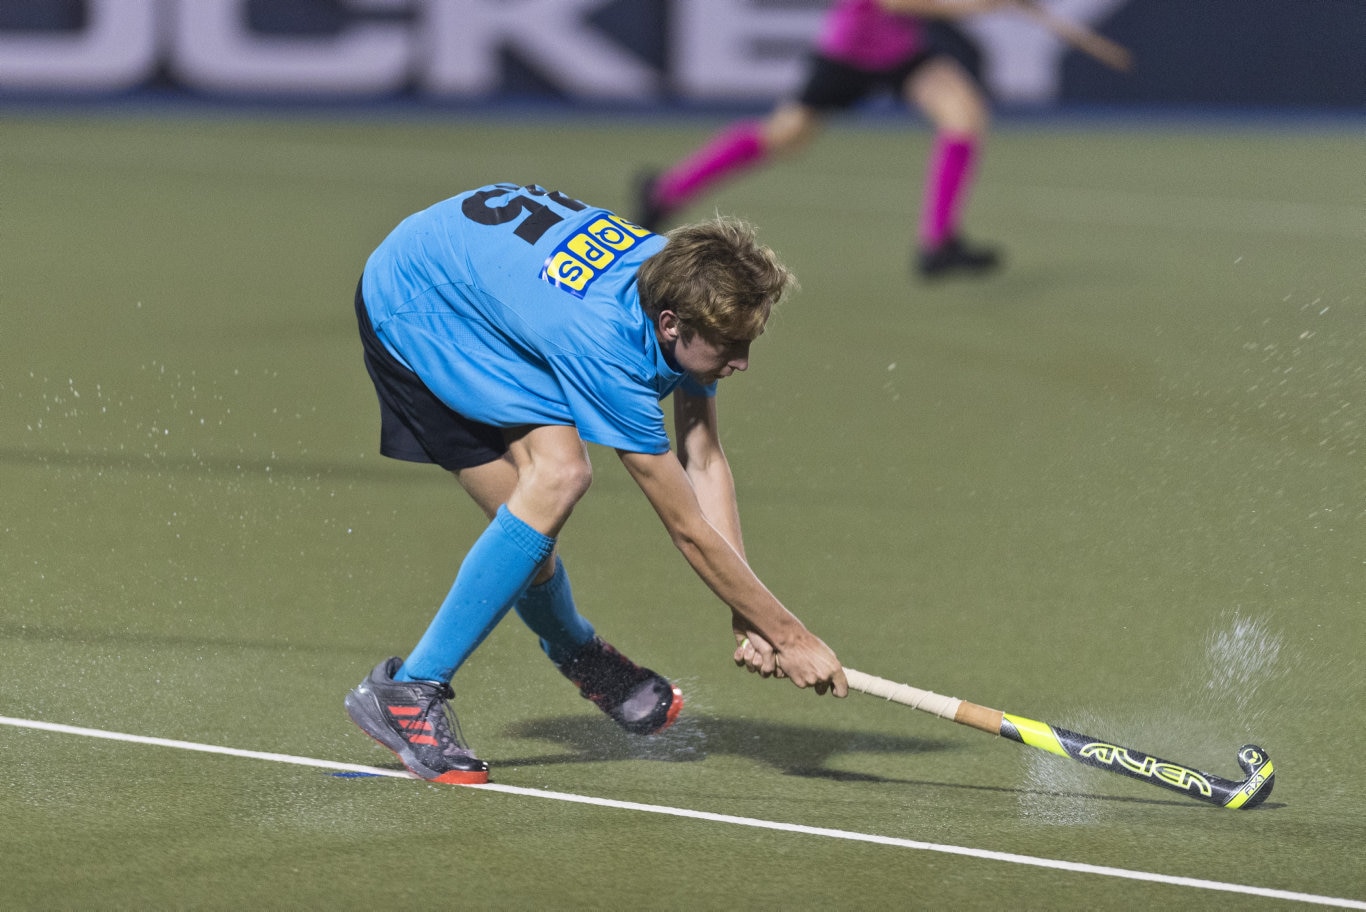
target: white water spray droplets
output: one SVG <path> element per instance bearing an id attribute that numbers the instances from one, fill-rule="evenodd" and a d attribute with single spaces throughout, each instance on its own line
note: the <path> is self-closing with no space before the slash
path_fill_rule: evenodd
<path id="1" fill-rule="evenodd" d="M 896 386 L 896 380 L 894 373 L 897 368 L 897 362 L 890 362 L 886 369 L 888 376 L 887 380 L 883 383 L 883 389 L 888 395 L 891 401 L 896 401 L 900 399 L 900 394 Z"/>
<path id="2" fill-rule="evenodd" d="M 1096 775 L 1097 771 L 1069 760 L 1044 752 L 1031 750 L 1021 756 L 1025 765 L 1024 780 L 1018 794 L 1019 815 L 1039 825 L 1064 827 L 1087 826 L 1094 824 L 1106 814 L 1107 806 L 1094 798 L 1098 791 L 1106 786 L 1104 778 Z"/>
<path id="3" fill-rule="evenodd" d="M 1205 637 L 1206 680 L 1203 687 L 1211 701 L 1227 701 L 1240 717 L 1247 718 L 1251 709 L 1258 704 L 1258 692 L 1264 684 L 1279 675 L 1283 638 L 1271 630 L 1265 620 L 1246 616 L 1235 610 L 1230 616 L 1225 616 Z"/>
<path id="4" fill-rule="evenodd" d="M 1164 703 L 1161 711 L 1144 710 L 1136 716 L 1107 712 L 1103 717 L 1084 710 L 1051 720 L 1067 728 L 1217 774 L 1239 775 L 1230 765 L 1233 748 L 1249 740 L 1275 742 L 1266 725 L 1273 723 L 1280 704 L 1268 698 L 1267 685 L 1282 676 L 1293 659 L 1293 650 L 1266 620 L 1232 608 L 1219 615 L 1203 638 L 1199 660 L 1187 662 L 1182 682 L 1167 691 L 1187 698 Z M 1117 777 L 1101 775 L 1081 764 L 1033 749 L 1022 755 L 1025 766 L 1018 802 L 1021 816 L 1043 826 L 1088 826 L 1121 810 L 1094 797 L 1101 794 L 1134 794 L 1130 786 L 1117 784 Z"/>

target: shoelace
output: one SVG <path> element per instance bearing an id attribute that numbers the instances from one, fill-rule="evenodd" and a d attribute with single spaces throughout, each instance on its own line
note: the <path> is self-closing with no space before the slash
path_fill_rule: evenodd
<path id="1" fill-rule="evenodd" d="M 445 737 L 438 737 L 442 744 L 442 753 L 472 756 L 472 752 L 464 740 L 458 719 L 449 701 L 453 695 L 449 686 L 445 688 L 450 694 L 441 705 L 445 724 Z"/>
<path id="2" fill-rule="evenodd" d="M 447 755 L 472 756 L 472 751 L 464 741 L 458 720 L 450 701 L 454 696 L 453 688 L 447 683 L 438 684 L 432 683 L 433 693 L 423 707 L 420 718 L 431 726 L 431 731 L 438 743 L 441 753 Z"/>

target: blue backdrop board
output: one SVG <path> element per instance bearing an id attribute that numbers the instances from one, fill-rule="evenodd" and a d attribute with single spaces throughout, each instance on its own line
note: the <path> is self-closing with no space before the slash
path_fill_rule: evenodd
<path id="1" fill-rule="evenodd" d="M 531 0 L 519 4 L 489 0 L 271 0 L 30 0 L 0 6 L 0 97 L 105 97 L 151 89 L 222 99 L 364 100 L 411 99 L 441 103 L 491 103 L 532 98 L 581 105 L 698 106 L 766 103 L 797 85 L 807 44 L 817 28 L 825 0 Z M 975 17 L 965 27 L 984 52 L 986 81 L 1001 105 L 1048 107 L 1066 104 L 1221 106 L 1366 110 L 1366 3 L 1349 0 L 1203 0 L 1045 0 L 1054 13 L 1089 26 L 1133 50 L 1139 65 L 1128 75 L 1107 70 L 1016 10 Z"/>

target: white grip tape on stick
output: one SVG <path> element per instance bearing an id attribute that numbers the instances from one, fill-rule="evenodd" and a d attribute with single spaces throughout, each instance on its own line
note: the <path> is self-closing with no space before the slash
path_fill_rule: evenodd
<path id="1" fill-rule="evenodd" d="M 849 668 L 844 668 L 846 679 L 852 688 L 861 692 L 876 696 L 951 720 L 955 719 L 962 700 L 874 676 Z"/>

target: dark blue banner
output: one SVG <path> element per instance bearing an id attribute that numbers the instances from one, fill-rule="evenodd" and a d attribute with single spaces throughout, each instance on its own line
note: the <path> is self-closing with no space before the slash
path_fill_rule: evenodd
<path id="1" fill-rule="evenodd" d="M 486 103 L 527 98 L 577 104 L 660 105 L 765 104 L 795 88 L 825 5 L 824 0 L 30 0 L 0 4 L 0 96 L 103 99 L 155 88 L 190 98 L 379 101 L 391 99 Z M 1000 104 L 1046 108 L 1069 104 L 1286 108 L 1366 111 L 1366 0 L 1042 0 L 1053 16 L 1103 35 L 1131 51 L 1137 64 L 1128 74 L 1111 70 L 1029 15 L 1009 8 L 963 21 L 963 29 L 981 49 L 984 80 Z"/>

